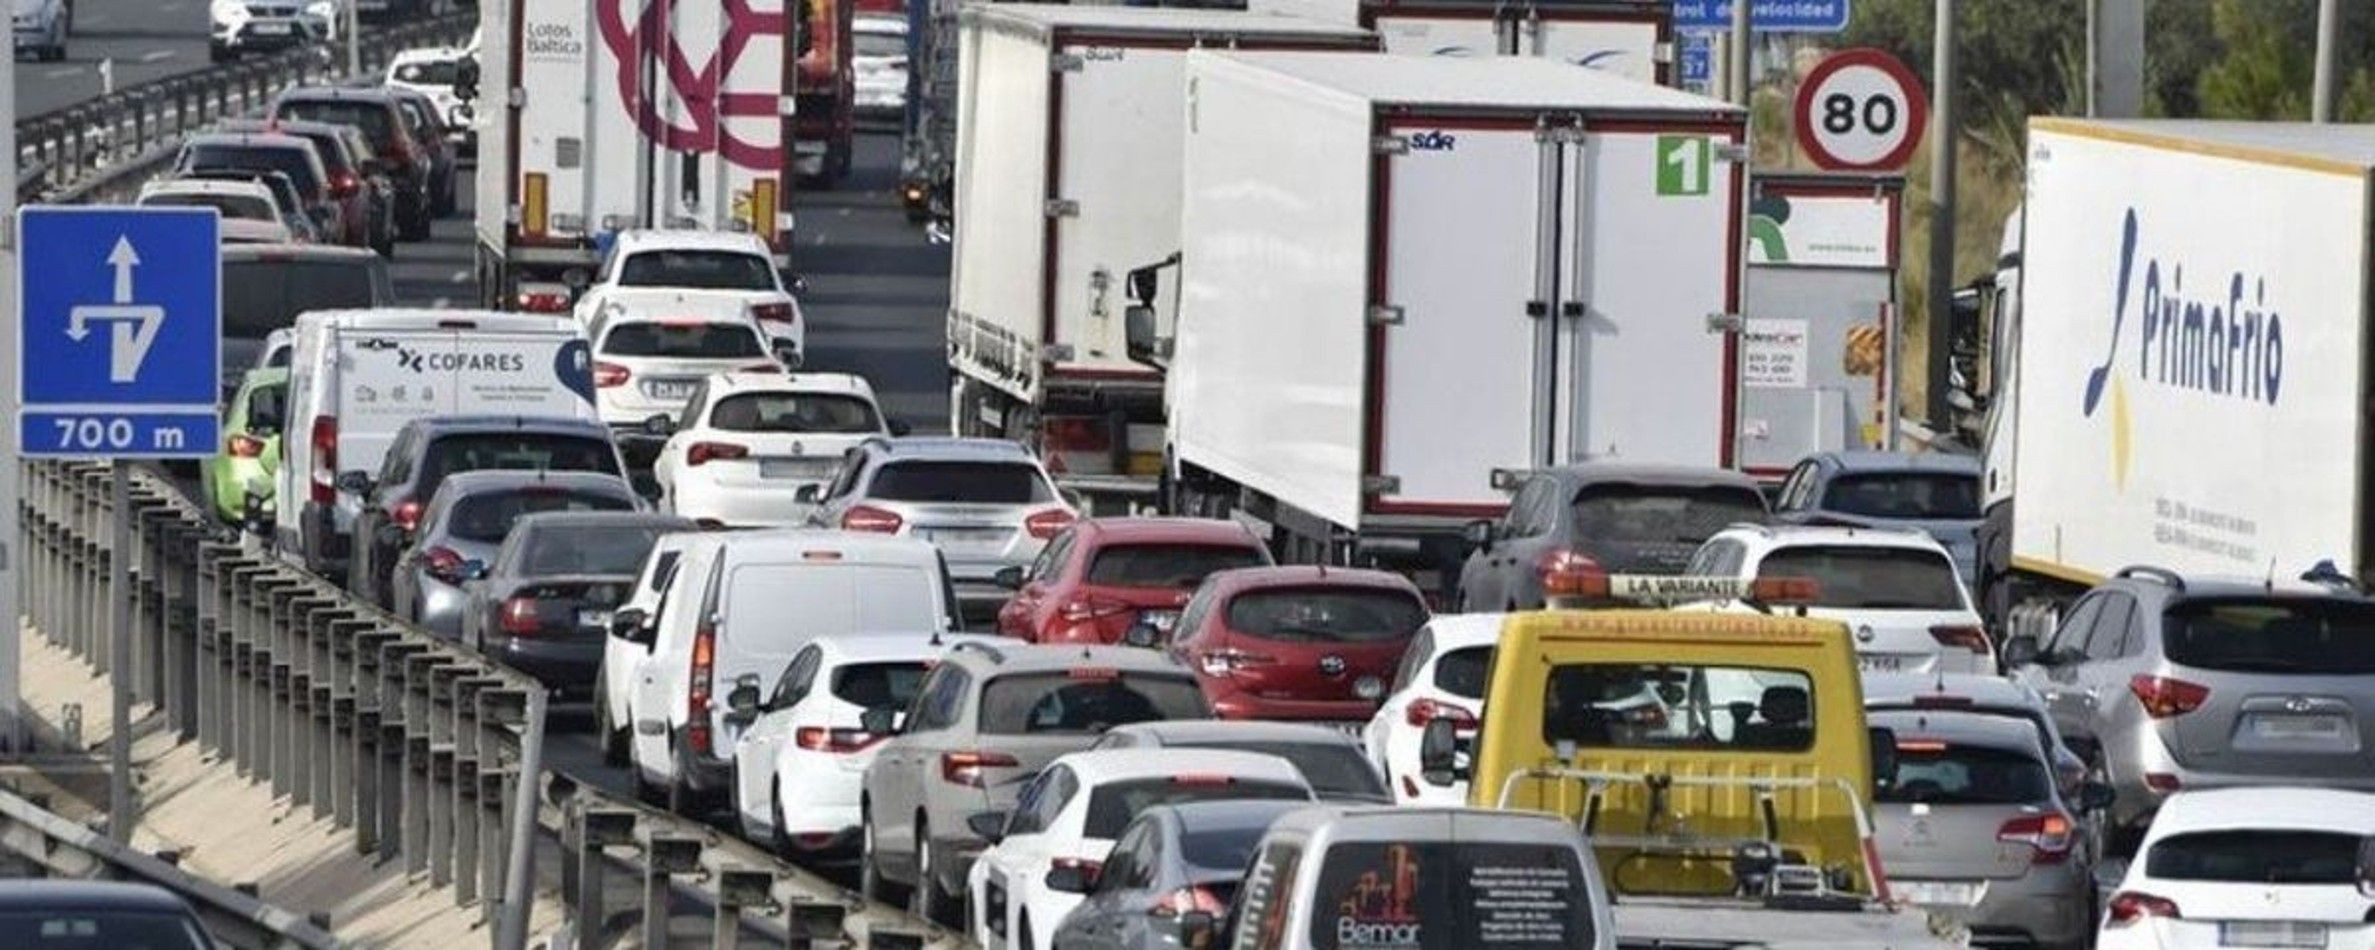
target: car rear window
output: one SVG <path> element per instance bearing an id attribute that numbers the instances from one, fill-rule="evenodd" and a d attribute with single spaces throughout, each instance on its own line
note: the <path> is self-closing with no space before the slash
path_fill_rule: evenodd
<path id="1" fill-rule="evenodd" d="M 772 291 L 779 290 L 771 261 L 767 257 L 734 251 L 680 250 L 651 250 L 633 254 L 623 261 L 617 281 L 621 287 L 668 287 L 723 290 Z"/>
<path id="2" fill-rule="evenodd" d="M 1875 801 L 1886 803 L 2025 805 L 2049 802 L 2052 784 L 2048 767 L 2032 755 L 2006 749 L 1957 743 L 1934 742 L 1900 735 L 1896 751 L 1897 767 L 1893 780 L 1883 775 L 1877 782 Z"/>
<path id="3" fill-rule="evenodd" d="M 1087 582 L 1095 585 L 1136 588 L 1191 589 L 1200 585 L 1206 576 L 1217 571 L 1265 565 L 1270 562 L 1258 548 L 1193 544 L 1118 544 L 1100 548 L 1087 571 Z"/>
<path id="4" fill-rule="evenodd" d="M 1796 545 L 1768 553 L 1758 565 L 1758 578 L 1799 578 L 1812 580 L 1816 587 L 1814 605 L 1827 608 L 1860 609 L 1959 610 L 1964 606 L 1954 564 L 1941 554 L 1917 548 L 1841 545 Z"/>
<path id="5" fill-rule="evenodd" d="M 1293 763 L 1310 786 L 1322 796 L 1356 796 L 1388 800 L 1389 793 L 1361 750 L 1349 744 L 1300 742 L 1253 742 L 1232 741 L 1211 743 L 1179 743 L 1183 747 L 1198 747 L 1249 751 L 1277 756 Z"/>
<path id="6" fill-rule="evenodd" d="M 60 948 L 64 950 L 82 950 L 86 948 L 143 948 L 147 950 L 204 950 L 211 945 L 192 921 L 178 915 L 132 910 L 59 910 L 0 911 L 0 946 L 15 948 Z"/>
<path id="7" fill-rule="evenodd" d="M 1917 520 L 1981 518 L 1979 481 L 1975 474 L 1888 472 L 1839 475 L 1826 487 L 1820 507 L 1827 510 L 1866 517 Z"/>
<path id="8" fill-rule="evenodd" d="M 1695 546 L 1730 524 L 1742 522 L 1764 522 L 1767 518 L 1767 509 L 1759 493 L 1748 487 L 1609 484 L 1588 486 L 1578 492 L 1571 504 L 1573 524 L 1580 538 L 1685 543 Z"/>
<path id="9" fill-rule="evenodd" d="M 224 218 L 276 222 L 280 220 L 277 210 L 271 203 L 255 196 L 221 193 L 170 192 L 150 195 L 139 202 L 145 206 L 195 207 L 216 209 Z"/>
<path id="10" fill-rule="evenodd" d="M 1146 721 L 1206 718 L 1210 713 L 1197 683 L 1187 677 L 1098 669 L 1010 674 L 989 679 L 982 690 L 979 731 L 986 734 L 1100 733 L 1113 726 Z"/>
<path id="11" fill-rule="evenodd" d="M 568 511 L 632 511 L 636 504 L 629 498 L 616 495 L 553 489 L 520 489 L 479 494 L 458 501 L 448 519 L 447 533 L 461 540 L 493 544 L 502 542 L 516 521 L 526 514 Z"/>
<path id="12" fill-rule="evenodd" d="M 283 146 L 254 146 L 223 144 L 198 144 L 187 148 L 180 164 L 184 170 L 207 169 L 244 169 L 278 171 L 286 174 L 304 200 L 310 203 L 319 200 L 324 184 L 317 175 L 310 148 Z"/>
<path id="13" fill-rule="evenodd" d="M 2172 835 L 2153 844 L 2146 857 L 2146 875 L 2155 879 L 2263 884 L 2302 884 L 2347 885 L 2354 883 L 2359 836 L 2334 832 L 2263 829 L 2200 832 Z"/>
<path id="14" fill-rule="evenodd" d="M 1406 640 L 1428 619 L 1425 604 L 1407 593 L 1383 589 L 1367 590 L 1321 587 L 1266 588 L 1242 593 L 1231 599 L 1227 611 L 1227 627 L 1246 635 L 1287 642 L 1334 643 L 1368 643 Z"/>
<path id="15" fill-rule="evenodd" d="M 225 259 L 221 268 L 222 319 L 225 336 L 260 340 L 274 330 L 292 327 L 300 314 L 315 310 L 366 309 L 388 303 L 392 294 L 378 258 L 329 261 L 266 256 L 253 259 Z"/>
<path id="16" fill-rule="evenodd" d="M 426 448 L 419 478 L 418 497 L 431 498 L 447 477 L 458 473 L 493 470 L 542 471 L 584 471 L 618 475 L 618 460 L 608 441 L 584 436 L 533 432 L 454 433 L 434 439 Z"/>
<path id="17" fill-rule="evenodd" d="M 864 434 L 880 432 L 883 428 L 875 407 L 865 400 L 854 396 L 805 393 L 753 393 L 731 396 L 719 401 L 711 411 L 709 426 L 724 431 L 770 433 Z"/>
<path id="18" fill-rule="evenodd" d="M 886 501 L 929 503 L 1022 504 L 1050 502 L 1054 499 L 1053 491 L 1034 465 L 1016 462 L 930 461 L 901 461 L 885 464 L 875 473 L 865 496 Z"/>
<path id="19" fill-rule="evenodd" d="M 908 709 L 918 692 L 923 679 L 930 669 L 930 664 L 918 661 L 850 664 L 839 667 L 833 673 L 830 687 L 832 694 L 843 701 L 867 709 L 883 708 Z"/>
<path id="20" fill-rule="evenodd" d="M 1810 677 L 1798 670 L 1674 664 L 1592 663 L 1553 666 L 1546 683 L 1541 734 L 1546 745 L 1567 741 L 1595 748 L 1665 748 L 1771 752 L 1804 750 L 1812 746 L 1816 721 Z"/>
<path id="21" fill-rule="evenodd" d="M 595 525 L 548 527 L 536 530 L 530 539 L 531 547 L 525 554 L 523 574 L 530 576 L 586 575 L 608 575 L 631 576 L 637 573 L 653 546 L 666 529 L 657 525 L 646 526 L 607 524 Z"/>
<path id="22" fill-rule="evenodd" d="M 2248 673 L 2375 675 L 2375 604 L 2302 598 L 2186 599 L 2166 610 L 2163 621 L 2164 648 L 2170 662 L 2194 668 Z"/>
<path id="23" fill-rule="evenodd" d="M 1471 948 L 1584 948 L 1595 944 L 1589 886 L 1574 846 L 1545 843 L 1417 841 L 1411 842 L 1361 841 L 1338 843 L 1328 849 L 1319 868 L 1309 938 L 1314 950 L 1392 947 L 1401 950 L 1449 950 Z"/>
<path id="24" fill-rule="evenodd" d="M 1115 839 L 1137 814 L 1151 807 L 1197 802 L 1240 800 L 1307 800 L 1311 797 L 1304 789 L 1281 783 L 1229 778 L 1182 775 L 1164 778 L 1123 781 L 1100 785 L 1091 792 L 1084 821 L 1083 836 L 1092 838 Z"/>
<path id="25" fill-rule="evenodd" d="M 861 30 L 854 33 L 854 55 L 860 57 L 882 58 L 903 57 L 907 56 L 906 41 L 903 32 Z"/>
<path id="26" fill-rule="evenodd" d="M 344 100 L 292 100 L 279 103 L 274 118 L 321 122 L 358 127 L 377 148 L 384 150 L 393 143 L 396 130 L 389 105 L 381 102 Z"/>
<path id="27" fill-rule="evenodd" d="M 1492 663 L 1494 647 L 1481 646 L 1448 651 L 1436 660 L 1433 682 L 1436 688 L 1456 696 L 1473 700 L 1482 700 L 1486 686 L 1486 678 Z"/>
<path id="28" fill-rule="evenodd" d="M 289 132 L 312 143 L 318 156 L 324 165 L 325 172 L 334 178 L 343 172 L 349 172 L 348 154 L 344 140 L 333 133 L 305 133 Z"/>
<path id="29" fill-rule="evenodd" d="M 633 322 L 614 325 L 603 338 L 601 352 L 608 356 L 689 359 L 755 358 L 767 355 L 758 333 L 752 326 L 725 322 L 698 322 L 678 323 Z"/>
<path id="30" fill-rule="evenodd" d="M 1232 898 L 1237 882 L 1236 878 L 1244 873 L 1260 841 L 1267 831 L 1267 825 L 1240 825 L 1184 831 L 1179 837 L 1181 857 L 1187 865 L 1201 871 L 1228 875 L 1221 880 L 1205 884 L 1225 905 Z"/>

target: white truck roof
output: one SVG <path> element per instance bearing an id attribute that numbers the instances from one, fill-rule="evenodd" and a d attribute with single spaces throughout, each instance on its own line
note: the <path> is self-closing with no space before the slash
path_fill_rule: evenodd
<path id="1" fill-rule="evenodd" d="M 485 331 L 524 332 L 548 331 L 579 332 L 574 319 L 567 315 L 546 315 L 477 310 L 398 308 L 382 308 L 369 310 L 319 311 L 306 313 L 298 319 L 299 332 L 310 326 L 322 325 L 345 329 L 387 331 L 448 328 L 452 323 L 469 323 L 472 329 Z"/>
<path id="2" fill-rule="evenodd" d="M 1627 112 L 1738 113 L 1739 107 L 1715 99 L 1622 78 L 1612 74 L 1552 60 L 1523 57 L 1431 57 L 1283 51 L 1235 52 L 1198 50 L 1189 55 L 1205 58 L 1208 69 L 1221 61 L 1244 70 L 1274 73 L 1339 95 L 1351 101 L 1393 105 L 1535 109 L 1562 108 Z"/>
<path id="3" fill-rule="evenodd" d="M 2332 165 L 2337 172 L 2363 171 L 2375 167 L 2375 125 L 2195 120 L 2097 120 L 2051 117 L 2032 118 L 2031 127 L 2067 134 L 2124 141 L 2136 144 L 2231 157 L 2248 161 L 2292 165 Z"/>
<path id="4" fill-rule="evenodd" d="M 1154 7 L 1041 5 L 1031 4 L 976 4 L 966 6 L 961 15 L 967 22 L 978 22 L 1043 37 L 1061 29 L 1121 34 L 1149 34 L 1212 33 L 1235 37 L 1253 34 L 1328 36 L 1361 36 L 1370 32 L 1355 27 L 1282 14 L 1239 10 Z"/>

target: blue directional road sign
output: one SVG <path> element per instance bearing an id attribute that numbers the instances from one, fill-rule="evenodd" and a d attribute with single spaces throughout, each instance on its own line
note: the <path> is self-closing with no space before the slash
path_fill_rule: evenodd
<path id="1" fill-rule="evenodd" d="M 221 291 L 218 213 L 211 208 L 38 206 L 20 210 L 20 443 L 24 456 L 87 458 L 202 458 L 214 454 L 220 437 L 216 406 L 220 386 Z"/>
<path id="2" fill-rule="evenodd" d="M 1850 14 L 1850 0 L 1753 0 L 1750 14 L 1752 30 L 1771 32 L 1840 32 L 1846 28 Z M 1706 31 L 1729 30 L 1734 0 L 1674 0 L 1674 28 L 1678 31 Z"/>
<path id="3" fill-rule="evenodd" d="M 1712 42 L 1707 33 L 1684 33 L 1679 36 L 1679 81 L 1686 86 L 1704 87 L 1712 82 Z"/>

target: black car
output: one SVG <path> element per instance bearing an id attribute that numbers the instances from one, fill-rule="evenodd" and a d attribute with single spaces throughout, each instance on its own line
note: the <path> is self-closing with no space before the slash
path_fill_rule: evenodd
<path id="1" fill-rule="evenodd" d="M 1543 580 L 1548 574 L 1591 565 L 1610 573 L 1679 574 L 1703 541 L 1731 523 L 1767 521 L 1770 512 L 1756 482 L 1744 474 L 1720 469 L 1611 463 L 1586 463 L 1527 472 L 1502 520 L 1470 523 L 1467 540 L 1472 549 L 1460 574 L 1459 602 L 1464 610 L 1485 612 L 1540 608 L 1545 602 Z"/>
<path id="2" fill-rule="evenodd" d="M 320 122 L 298 121 L 271 123 L 255 120 L 232 120 L 222 124 L 226 131 L 273 132 L 301 137 L 313 143 L 327 175 L 331 197 L 349 207 L 354 218 L 353 235 L 360 240 L 340 242 L 371 249 L 385 257 L 392 257 L 396 240 L 393 182 L 365 140 L 353 127 Z"/>
<path id="3" fill-rule="evenodd" d="M 430 156 L 435 170 L 431 179 L 432 214 L 440 218 L 452 215 L 458 209 L 458 156 L 453 140 L 454 136 L 445 116 L 441 115 L 434 99 L 416 90 L 398 86 L 388 86 L 384 90 L 393 97 L 403 111 L 413 138 Z"/>
<path id="4" fill-rule="evenodd" d="M 652 513 L 578 511 L 528 514 L 514 524 L 491 563 L 468 573 L 461 639 L 470 646 L 532 676 L 567 697 L 590 697 L 600 668 L 612 613 L 626 600 L 646 557 L 662 535 L 699 529 L 689 520 Z"/>
<path id="5" fill-rule="evenodd" d="M 1049 887 L 1086 894 L 1084 900 L 1056 929 L 1051 943 L 1058 950 L 1131 950 L 1191 946 L 1214 935 L 1188 932 L 1199 918 L 1208 923 L 1226 914 L 1257 845 L 1277 817 L 1311 805 L 1297 800 L 1228 800 L 1157 806 L 1141 812 L 1122 832 L 1094 876 L 1067 869 L 1050 874 Z"/>
<path id="6" fill-rule="evenodd" d="M 222 380 L 227 392 L 252 367 L 272 331 L 292 328 L 299 314 L 317 310 L 365 309 L 391 305 L 396 301 L 385 260 L 368 250 L 313 244 L 250 244 L 226 246 L 221 250 L 222 340 Z"/>
<path id="7" fill-rule="evenodd" d="M 267 117 L 276 121 L 296 119 L 354 126 L 363 132 L 396 184 L 398 235 L 408 242 L 428 239 L 433 219 L 432 186 L 437 171 L 433 155 L 413 139 L 410 125 L 395 97 L 382 88 L 300 87 L 284 92 L 275 99 Z"/>
<path id="8" fill-rule="evenodd" d="M 216 946 L 189 905 L 174 893 L 153 885 L 124 882 L 43 879 L 0 881 L 0 947 L 141 948 L 148 950 L 213 950 Z"/>
<path id="9" fill-rule="evenodd" d="M 377 477 L 354 488 L 364 499 L 351 536 L 359 540 L 349 572 L 349 589 L 384 606 L 390 602 L 389 585 L 395 559 L 411 541 L 426 507 L 446 478 L 459 473 L 484 470 L 587 471 L 624 476 L 624 468 L 606 426 L 591 420 L 509 416 L 448 416 L 411 420 L 399 429 L 390 444 Z"/>

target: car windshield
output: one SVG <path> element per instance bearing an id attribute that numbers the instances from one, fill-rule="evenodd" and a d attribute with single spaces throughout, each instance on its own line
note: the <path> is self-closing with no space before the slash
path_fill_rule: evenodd
<path id="1" fill-rule="evenodd" d="M 193 921 L 181 915 L 131 910 L 0 911 L 0 946 L 30 950 L 120 950 L 125 947 L 146 950 L 204 950 L 211 945 Z"/>
<path id="2" fill-rule="evenodd" d="M 272 331 L 292 327 L 300 314 L 318 310 L 365 309 L 389 303 L 393 294 L 383 265 L 376 256 L 324 261 L 268 255 L 255 258 L 223 260 L 221 282 L 223 335 L 234 338 L 262 339 Z"/>
<path id="3" fill-rule="evenodd" d="M 353 100 L 299 100 L 280 102 L 274 117 L 278 119 L 294 119 L 352 126 L 360 129 L 373 144 L 383 150 L 393 142 L 396 130 L 388 105 L 382 102 Z"/>
<path id="4" fill-rule="evenodd" d="M 542 471 L 586 471 L 619 475 L 617 456 L 607 440 L 580 435 L 527 432 L 453 433 L 434 439 L 426 449 L 416 491 L 418 497 L 431 498 L 447 477 L 458 473 L 489 470 Z"/>
<path id="5" fill-rule="evenodd" d="M 1180 743 L 1181 746 L 1229 749 L 1269 754 L 1286 759 L 1296 766 L 1310 786 L 1322 796 L 1346 796 L 1389 800 L 1389 793 L 1359 747 L 1343 743 L 1226 741 L 1209 743 Z"/>
<path id="6" fill-rule="evenodd" d="M 179 192 L 166 192 L 149 195 L 139 202 L 145 206 L 162 206 L 214 208 L 225 218 L 276 222 L 280 220 L 275 205 L 258 196 L 222 193 Z"/>
<path id="7" fill-rule="evenodd" d="M 2199 669 L 2278 674 L 2375 675 L 2375 603 L 2307 598 L 2186 599 L 2169 608 L 2163 618 L 2164 649 L 2170 662 Z"/>
<path id="8" fill-rule="evenodd" d="M 899 58 L 907 55 L 906 41 L 903 33 L 887 32 L 859 31 L 854 33 L 854 55 L 858 57 L 875 58 Z"/>
<path id="9" fill-rule="evenodd" d="M 882 423 L 873 405 L 863 398 L 844 395 L 804 393 L 753 393 L 731 396 L 720 400 L 711 411 L 710 427 L 724 431 L 766 433 L 869 434 L 883 431 Z"/>
<path id="10" fill-rule="evenodd" d="M 391 77 L 394 81 L 414 85 L 437 86 L 451 86 L 455 82 L 458 70 L 454 60 L 426 60 L 403 63 L 394 68 Z"/>
<path id="11" fill-rule="evenodd" d="M 2172 835 L 2153 844 L 2146 855 L 2146 876 L 2154 879 L 2261 884 L 2351 885 L 2354 881 L 2360 836 L 2336 832 L 2261 829 L 2198 832 Z"/>
<path id="12" fill-rule="evenodd" d="M 835 697 L 864 709 L 888 708 L 904 710 L 910 706 L 930 668 L 929 664 L 918 661 L 849 664 L 839 667 L 832 674 L 831 691 Z"/>
<path id="13" fill-rule="evenodd" d="M 524 557 L 523 576 L 597 575 L 635 576 L 660 535 L 669 529 L 660 525 L 603 524 L 597 525 L 546 526 L 535 530 L 528 539 L 530 546 Z"/>
<path id="14" fill-rule="evenodd" d="M 1588 486 L 1579 492 L 1570 506 L 1576 536 L 1589 541 L 1671 543 L 1695 546 L 1732 523 L 1766 521 L 1766 507 L 1757 492 L 1749 487 L 1608 484 Z M 1628 569 L 1633 565 L 1605 565 L 1612 570 Z"/>
<path id="15" fill-rule="evenodd" d="M 634 500 L 621 495 L 544 488 L 540 489 L 517 489 L 482 493 L 459 500 L 448 518 L 446 533 L 460 540 L 490 544 L 501 543 L 519 517 L 535 513 L 573 511 L 632 511 L 635 506 Z"/>
<path id="16" fill-rule="evenodd" d="M 1802 751 L 1812 746 L 1815 720 L 1810 677 L 1797 670 L 1670 664 L 1617 663 L 1561 664 L 1552 668 L 1546 684 L 1541 736 L 1547 744 L 1569 741 L 1596 748 L 1677 748 L 1767 752 Z"/>
<path id="17" fill-rule="evenodd" d="M 630 322 L 613 326 L 603 338 L 601 353 L 607 356 L 682 359 L 746 359 L 764 357 L 766 351 L 757 330 L 750 325 L 725 322 L 688 322 L 684 323 Z"/>
<path id="18" fill-rule="evenodd" d="M 1305 789 L 1281 783 L 1213 776 L 1182 775 L 1160 778 L 1129 780 L 1101 784 L 1091 791 L 1084 820 L 1083 837 L 1114 840 L 1136 815 L 1152 807 L 1197 802 L 1240 800 L 1307 800 L 1311 797 Z"/>
<path id="19" fill-rule="evenodd" d="M 1087 572 L 1086 582 L 1094 585 L 1131 588 L 1192 589 L 1200 585 L 1206 576 L 1216 571 L 1264 565 L 1269 562 L 1259 549 L 1249 547 L 1191 544 L 1118 544 L 1102 547 L 1096 554 Z"/>
<path id="20" fill-rule="evenodd" d="M 759 291 L 779 290 L 772 263 L 767 257 L 736 251 L 685 250 L 651 250 L 633 254 L 623 261 L 616 283 L 620 286 Z"/>
<path id="21" fill-rule="evenodd" d="M 1831 480 L 1820 503 L 1823 509 L 1840 513 L 1874 518 L 1916 520 L 1965 520 L 1981 518 L 1979 480 L 1974 474 L 1928 472 L 1845 473 Z"/>
<path id="22" fill-rule="evenodd" d="M 304 201 L 311 203 L 320 199 L 324 184 L 318 175 L 310 147 L 288 146 L 241 145 L 222 143 L 201 143 L 189 147 L 184 151 L 180 165 L 181 170 L 235 169 L 279 171 L 288 177 Z"/>
<path id="23" fill-rule="evenodd" d="M 989 680 L 982 690 L 979 731 L 986 734 L 1101 733 L 1110 727 L 1146 721 L 1207 718 L 1209 710 L 1195 681 L 1179 675 L 1124 672 L 1101 668 L 1003 675 Z"/>
<path id="24" fill-rule="evenodd" d="M 898 502 L 994 504 L 1010 505 L 1053 502 L 1054 492 L 1035 466 L 1022 462 L 956 461 L 895 461 L 882 466 L 875 474 L 865 494 L 868 498 Z"/>
<path id="25" fill-rule="evenodd" d="M 1759 579 L 1792 578 L 1811 580 L 1816 587 L 1813 606 L 1844 609 L 1897 609 L 1939 611 L 1963 609 L 1963 599 L 1953 563 L 1942 555 L 1925 549 L 1875 546 L 1810 544 L 1787 547 L 1766 554 L 1757 569 Z"/>
<path id="26" fill-rule="evenodd" d="M 1900 731 L 1896 749 L 1897 769 L 1892 779 L 1883 775 L 1876 782 L 1875 802 L 1885 803 L 2017 805 L 2043 804 L 2051 800 L 2050 770 L 2033 755 L 1994 747 L 1924 740 Z"/>
<path id="27" fill-rule="evenodd" d="M 1483 699 L 1487 675 L 1492 663 L 1495 648 L 1488 646 L 1478 646 L 1448 651 L 1437 659 L 1433 679 L 1436 688 L 1452 695 L 1473 700 Z"/>
<path id="28" fill-rule="evenodd" d="M 1563 842 L 1341 841 L 1328 849 L 1315 884 L 1308 944 L 1314 950 L 1350 950 L 1385 947 L 1401 950 L 1459 950 L 1488 946 L 1498 950 L 1557 950 L 1595 945 L 1590 891 L 1576 846 Z"/>
<path id="29" fill-rule="evenodd" d="M 1386 589 L 1370 590 L 1322 587 L 1269 588 L 1241 593 L 1231 600 L 1227 610 L 1227 626 L 1240 633 L 1269 640 L 1320 643 L 1377 643 L 1408 639 L 1428 618 L 1424 604 L 1412 594 Z"/>

